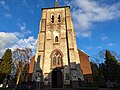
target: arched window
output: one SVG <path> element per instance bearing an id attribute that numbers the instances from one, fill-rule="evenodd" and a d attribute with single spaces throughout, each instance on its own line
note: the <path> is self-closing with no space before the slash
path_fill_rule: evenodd
<path id="1" fill-rule="evenodd" d="M 51 22 L 54 23 L 54 15 L 52 15 L 51 18 Z"/>
<path id="2" fill-rule="evenodd" d="M 52 64 L 53 68 L 55 66 L 62 66 L 62 57 L 59 51 L 58 51 L 54 53 L 52 59 Z"/>
<path id="3" fill-rule="evenodd" d="M 58 22 L 61 22 L 60 13 L 58 16 Z"/>
<path id="4" fill-rule="evenodd" d="M 46 34 L 47 39 L 51 39 L 51 31 L 47 31 L 47 36 Z"/>
<path id="5" fill-rule="evenodd" d="M 59 42 L 59 32 L 58 31 L 54 31 L 53 33 L 54 37 L 54 43 Z"/>
<path id="6" fill-rule="evenodd" d="M 58 36 L 55 37 L 55 42 L 58 42 Z"/>

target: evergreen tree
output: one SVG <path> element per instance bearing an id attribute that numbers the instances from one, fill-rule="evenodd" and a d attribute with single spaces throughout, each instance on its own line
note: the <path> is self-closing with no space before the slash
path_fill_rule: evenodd
<path id="1" fill-rule="evenodd" d="M 93 72 L 93 77 L 94 81 L 96 81 L 97 82 L 99 74 L 100 74 L 98 65 L 96 63 L 92 62 L 89 64 L 91 64 L 92 74 Z"/>
<path id="2" fill-rule="evenodd" d="M 120 75 L 120 66 L 119 62 L 117 62 L 116 58 L 109 52 L 111 51 L 106 50 L 105 55 L 105 62 L 101 64 L 100 65 L 100 69 L 101 69 L 104 76 L 106 80 L 110 80 L 113 81 L 118 79 Z"/>
<path id="3" fill-rule="evenodd" d="M 11 67 L 12 59 L 12 53 L 11 49 L 7 49 L 2 57 L 2 61 L 3 60 L 1 64 L 0 65 L 0 82 L 2 82 L 2 81 L 6 75 L 10 75 L 11 71 Z"/>
<path id="4" fill-rule="evenodd" d="M 103 76 L 99 67 L 96 63 L 92 62 L 91 61 L 91 66 L 93 78 L 94 80 L 97 85 L 97 86 L 101 87 L 105 87 L 105 81 Z"/>

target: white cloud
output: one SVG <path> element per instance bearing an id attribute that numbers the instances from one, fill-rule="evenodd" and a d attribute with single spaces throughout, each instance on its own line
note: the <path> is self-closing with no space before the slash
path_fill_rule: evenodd
<path id="1" fill-rule="evenodd" d="M 24 39 L 19 39 L 19 41 L 17 41 L 17 48 L 20 48 L 18 47 L 23 48 L 24 48 L 28 47 L 32 49 L 34 49 L 35 44 L 36 40 L 36 39 L 33 38 L 33 36 L 28 37 L 30 38 Z"/>
<path id="2" fill-rule="evenodd" d="M 113 46 L 114 44 L 113 43 L 109 43 L 109 44 L 106 45 L 108 46 Z"/>
<path id="3" fill-rule="evenodd" d="M 99 46 L 94 47 L 90 45 L 86 47 L 84 47 L 88 50 L 93 50 L 102 49 L 103 47 L 99 45 Z"/>
<path id="4" fill-rule="evenodd" d="M 86 49 L 89 50 L 93 49 L 93 47 L 91 46 L 87 46 Z"/>
<path id="5" fill-rule="evenodd" d="M 23 34 L 31 34 L 31 32 L 27 27 L 25 22 L 21 22 L 19 19 L 18 25 L 17 23 L 18 27 Z"/>
<path id="6" fill-rule="evenodd" d="M 4 12 L 3 11 L 3 15 L 7 18 L 12 18 L 12 14 L 10 13 L 10 9 L 8 5 L 6 4 L 5 0 L 0 0 L 0 8 L 1 6 Z"/>
<path id="7" fill-rule="evenodd" d="M 7 18 L 11 18 L 12 16 L 13 15 L 9 13 L 5 13 L 4 16 Z"/>
<path id="8" fill-rule="evenodd" d="M 101 39 L 101 41 L 106 41 L 104 40 L 110 39 L 106 36 L 102 36 Z"/>
<path id="9" fill-rule="evenodd" d="M 11 48 L 13 50 L 17 48 L 24 48 L 22 49 L 27 48 L 31 48 L 33 51 L 34 54 L 36 47 L 36 39 L 32 36 L 27 37 L 29 38 L 25 38 L 26 34 L 30 34 L 31 32 L 27 27 L 25 23 L 26 22 L 21 22 L 21 20 L 18 20 L 19 22 L 17 25 L 21 32 L 9 33 L 11 32 L 0 32 L 0 44 L 1 42 L 0 49 L 0 58 L 4 52 L 7 48 Z"/>
<path id="10" fill-rule="evenodd" d="M 120 2 L 118 2 L 112 5 L 108 5 L 104 3 L 99 3 L 99 0 L 98 1 L 96 0 L 72 0 L 68 3 L 67 4 L 71 6 L 73 10 L 72 11 L 73 20 L 74 22 L 75 30 L 77 30 L 77 33 L 80 33 L 76 35 L 78 35 L 82 37 L 87 37 L 91 36 L 91 32 L 90 30 L 91 28 L 94 24 L 94 22 L 102 22 L 114 19 L 120 17 Z"/>
<path id="11" fill-rule="evenodd" d="M 0 32 L 0 44 L 1 42 L 0 49 L 1 49 L 13 44 L 14 43 L 16 42 L 18 38 L 17 39 L 16 33 L 10 33 Z M 8 45 L 8 43 L 9 43 L 9 44 Z"/>
<path id="12" fill-rule="evenodd" d="M 33 51 L 34 53 L 36 46 L 36 38 L 35 40 L 33 36 L 31 36 L 29 37 L 24 39 L 20 37 L 21 35 L 21 33 L 12 33 L 4 32 L 0 32 L 0 44 L 1 42 L 0 49 L 0 58 L 4 52 L 7 48 L 11 48 L 13 50 L 17 48 L 31 48 Z"/>
<path id="13" fill-rule="evenodd" d="M 5 10 L 9 10 L 9 7 L 4 0 L 0 0 L 0 6 L 4 8 Z"/>
<path id="14" fill-rule="evenodd" d="M 102 49 L 102 46 L 98 46 L 94 49 Z"/>

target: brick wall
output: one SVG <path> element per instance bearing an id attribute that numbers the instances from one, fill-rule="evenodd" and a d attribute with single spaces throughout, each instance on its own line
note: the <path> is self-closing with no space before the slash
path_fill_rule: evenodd
<path id="1" fill-rule="evenodd" d="M 84 77 L 85 81 L 92 82 L 93 81 L 92 76 L 92 72 L 90 63 L 89 58 L 89 56 L 80 50 L 78 48 L 78 51 L 80 59 L 80 65 L 83 72 Z"/>

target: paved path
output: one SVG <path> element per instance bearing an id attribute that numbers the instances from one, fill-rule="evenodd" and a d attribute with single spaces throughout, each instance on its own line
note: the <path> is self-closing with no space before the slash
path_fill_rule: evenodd
<path id="1" fill-rule="evenodd" d="M 41 90 L 120 90 L 120 88 L 112 89 L 114 88 L 93 88 L 95 87 L 91 88 L 93 87 L 87 88 L 83 87 L 78 89 L 70 88 L 52 88 L 40 89 Z"/>
<path id="2" fill-rule="evenodd" d="M 97 88 L 91 87 L 89 88 L 84 87 L 80 88 L 79 89 L 77 88 L 78 89 L 73 88 L 51 88 L 39 89 L 42 90 L 100 90 Z"/>
<path id="3" fill-rule="evenodd" d="M 120 88 L 99 88 L 99 90 L 120 90 Z"/>

